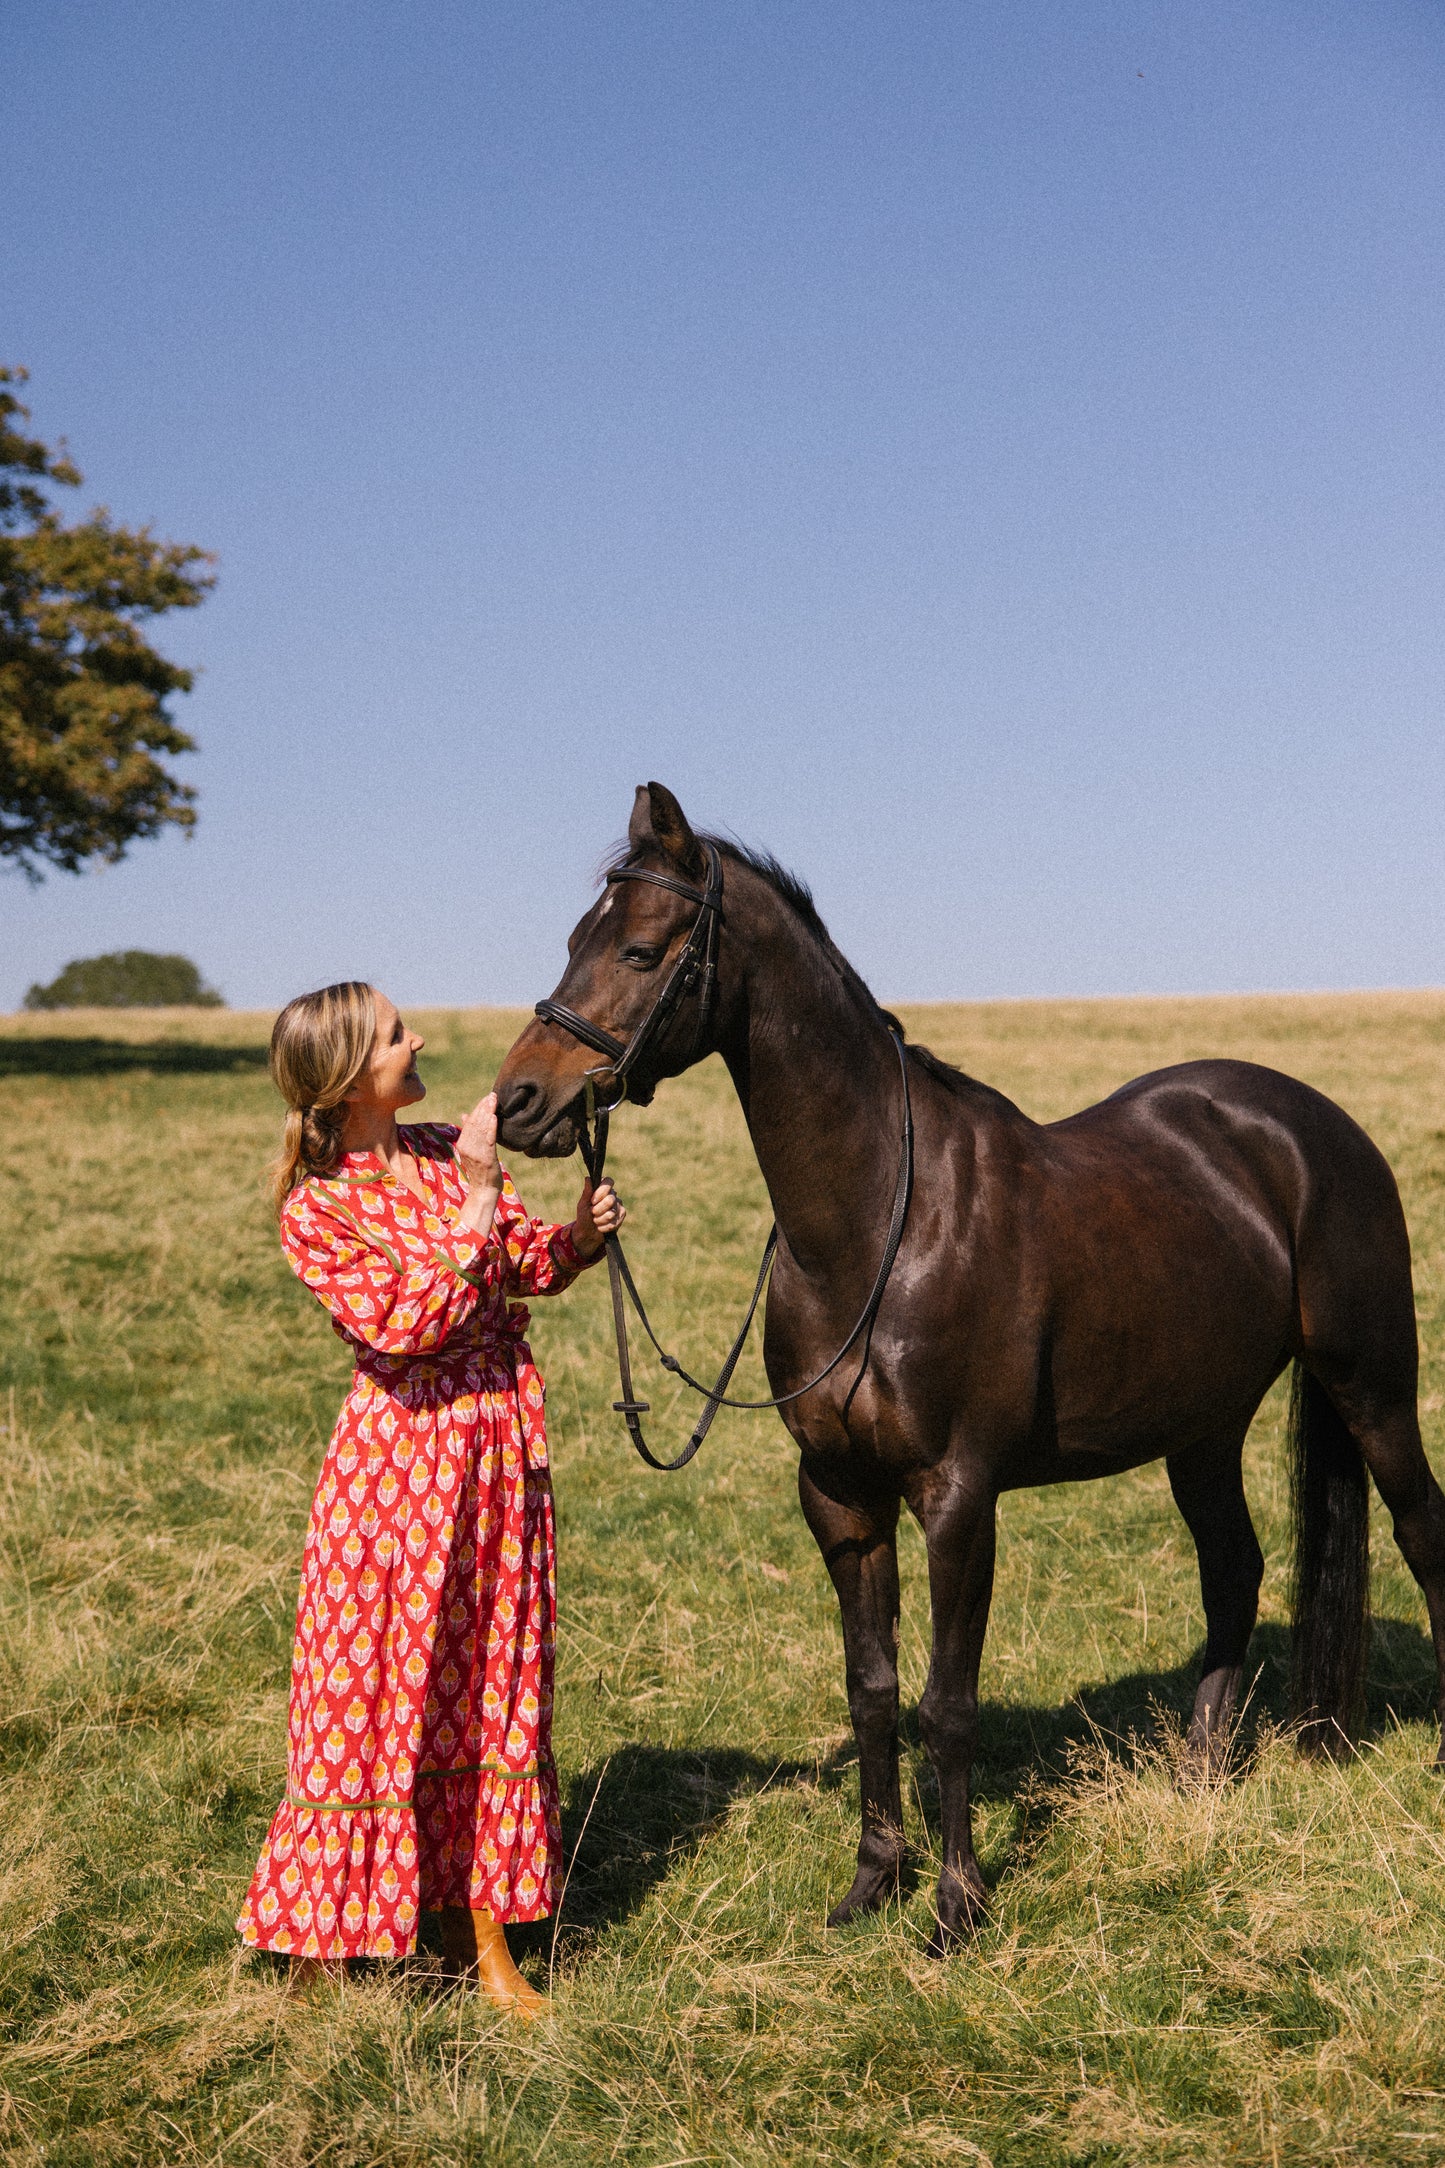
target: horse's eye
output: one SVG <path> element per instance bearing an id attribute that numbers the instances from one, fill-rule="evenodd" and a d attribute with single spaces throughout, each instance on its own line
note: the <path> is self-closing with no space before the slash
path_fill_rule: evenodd
<path id="1" fill-rule="evenodd" d="M 633 968 L 641 971 L 655 968 L 666 951 L 657 945 L 631 944 L 622 951 L 622 960 Z"/>

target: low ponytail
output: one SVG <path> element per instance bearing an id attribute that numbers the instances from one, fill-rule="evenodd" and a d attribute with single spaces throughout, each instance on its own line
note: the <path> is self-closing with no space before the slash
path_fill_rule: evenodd
<path id="1" fill-rule="evenodd" d="M 292 1190 L 309 1176 L 325 1176 L 333 1171 L 341 1156 L 346 1115 L 345 1100 L 369 1061 L 375 1034 L 374 991 L 365 981 L 341 982 L 290 1001 L 278 1016 L 271 1036 L 269 1072 L 288 1105 L 281 1151 L 271 1171 L 272 1198 L 278 1215 Z"/>
<path id="2" fill-rule="evenodd" d="M 271 1184 L 274 1203 L 278 1213 L 290 1191 L 303 1177 L 303 1114 L 299 1108 L 288 1108 L 284 1125 L 281 1151 L 271 1170 Z"/>

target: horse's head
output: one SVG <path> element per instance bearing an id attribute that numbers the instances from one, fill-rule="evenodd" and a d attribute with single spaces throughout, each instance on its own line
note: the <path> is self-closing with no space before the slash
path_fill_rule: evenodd
<path id="1" fill-rule="evenodd" d="M 711 846 L 699 842 L 672 793 L 656 782 L 638 788 L 629 829 L 628 856 L 569 937 L 569 965 L 550 1000 L 618 1047 L 631 1047 L 638 1030 L 658 1011 L 626 1080 L 626 1096 L 646 1104 L 660 1079 L 680 1072 L 716 1044 L 716 1013 L 705 1017 L 706 1036 L 698 1040 L 704 975 L 687 970 L 689 940 L 696 955 L 709 920 L 698 899 L 708 887 Z M 538 1018 L 527 1026 L 507 1055 L 496 1081 L 501 1142 L 534 1156 L 564 1156 L 577 1147 L 586 1080 L 594 1078 L 603 1104 L 618 1096 L 613 1056 L 585 1042 L 563 1023 Z"/>

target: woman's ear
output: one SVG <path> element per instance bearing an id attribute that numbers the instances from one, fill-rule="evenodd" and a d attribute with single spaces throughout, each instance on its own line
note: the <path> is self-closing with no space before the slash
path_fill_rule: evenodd
<path id="1" fill-rule="evenodd" d="M 629 843 L 635 851 L 650 843 L 659 848 L 685 878 L 699 881 L 706 872 L 706 858 L 676 798 L 666 787 L 654 781 L 637 788 L 629 830 Z"/>

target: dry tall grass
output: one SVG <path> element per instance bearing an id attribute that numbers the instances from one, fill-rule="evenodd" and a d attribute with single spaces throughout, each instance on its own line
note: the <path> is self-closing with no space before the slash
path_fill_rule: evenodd
<path id="1" fill-rule="evenodd" d="M 685 1477 L 653 1477 L 629 1458 L 614 1419 L 604 1286 L 597 1277 L 535 1317 L 556 1450 L 562 1578 L 558 1743 L 573 1864 L 561 1930 L 534 1935 L 529 1966 L 555 1983 L 556 2025 L 524 2035 L 465 1997 L 437 1997 L 427 1964 L 375 1973 L 299 2007 L 235 1947 L 230 1925 L 281 1780 L 286 1668 L 301 1532 L 345 1357 L 280 1262 L 258 1182 L 276 1127 L 259 1017 L 103 1014 L 1 1024 L 0 1307 L 0 2149 L 22 2163 L 720 2163 L 1427 2162 L 1445 2157 L 1445 2041 L 1433 2001 L 1445 1972 L 1445 1800 L 1428 1764 L 1431 1669 L 1415 1590 L 1378 1525 L 1369 1737 L 1347 1768 L 1302 1767 L 1280 1735 L 1286 1557 L 1278 1398 L 1261 1415 L 1248 1473 L 1268 1565 L 1253 1698 L 1234 1770 L 1207 1786 L 1181 1779 L 1176 1749 L 1201 1633 L 1192 1555 L 1158 1468 L 1113 1483 L 1008 1498 L 987 1661 L 979 1824 L 996 1914 L 974 1950 L 940 1967 L 921 1954 L 937 1843 L 931 1785 L 909 1723 L 907 1800 L 921 1883 L 887 1918 L 829 1936 L 822 1915 L 848 1879 L 857 1805 L 834 1603 L 792 1498 L 793 1454 L 775 1417 L 724 1417 Z M 1273 1062 L 1322 1084 L 1370 1125 L 1400 1172 L 1417 1251 L 1428 1444 L 1441 1449 L 1445 996 L 996 1005 L 910 1012 L 914 1033 L 1050 1117 L 1165 1059 L 1221 1051 Z M 635 1264 L 683 1353 L 715 1355 L 749 1286 L 767 1207 L 725 1079 L 713 1064 L 616 1124 L 613 1164 L 633 1206 Z M 487 1078 L 520 1018 L 455 1012 L 426 1018 L 435 1111 L 457 1112 Z M 905 1698 L 911 1712 L 927 1663 L 921 1557 L 906 1543 Z M 530 1202 L 569 1210 L 577 1167 L 517 1170 Z M 658 1435 L 680 1437 L 687 1414 L 652 1376 Z"/>

